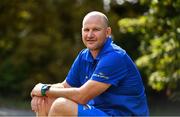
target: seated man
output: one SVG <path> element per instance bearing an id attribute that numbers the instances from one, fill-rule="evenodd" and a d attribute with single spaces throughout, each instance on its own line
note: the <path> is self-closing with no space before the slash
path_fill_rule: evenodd
<path id="1" fill-rule="evenodd" d="M 38 115 L 45 116 L 147 116 L 149 115 L 145 92 L 145 91 L 141 77 L 134 63 L 123 49 L 113 43 L 111 36 L 111 29 L 108 23 L 108 18 L 101 12 L 94 11 L 87 14 L 84 18 L 82 24 L 82 40 L 84 44 L 87 48 L 82 50 L 77 57 L 74 62 L 65 80 L 61 83 L 54 84 L 50 85 L 38 83 L 33 89 L 31 93 L 32 99 L 31 104 L 32 108 Z"/>

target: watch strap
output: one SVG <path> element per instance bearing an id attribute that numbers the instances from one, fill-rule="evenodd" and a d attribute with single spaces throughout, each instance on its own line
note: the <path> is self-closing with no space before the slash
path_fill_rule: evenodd
<path id="1" fill-rule="evenodd" d="M 41 94 L 42 96 L 46 96 L 46 91 L 48 91 L 51 86 L 46 84 L 42 84 L 44 85 L 41 87 Z"/>

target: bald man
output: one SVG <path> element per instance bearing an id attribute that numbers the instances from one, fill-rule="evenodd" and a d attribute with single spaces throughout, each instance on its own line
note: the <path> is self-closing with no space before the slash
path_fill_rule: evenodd
<path id="1" fill-rule="evenodd" d="M 82 50 L 78 55 L 73 64 L 66 78 L 62 83 L 52 84 L 44 84 L 40 83 L 36 85 L 33 89 L 31 93 L 32 99 L 31 104 L 32 110 L 36 112 L 37 116 L 147 116 L 149 115 L 145 92 L 141 77 L 135 65 L 131 59 L 123 49 L 113 43 L 111 36 L 111 29 L 109 26 L 109 22 L 107 17 L 101 12 L 94 11 L 87 14 L 84 18 L 82 24 L 82 40 L 84 44 L 87 48 Z"/>

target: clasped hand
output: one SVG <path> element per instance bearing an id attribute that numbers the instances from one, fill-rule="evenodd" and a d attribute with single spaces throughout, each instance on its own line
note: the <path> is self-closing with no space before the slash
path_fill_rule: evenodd
<path id="1" fill-rule="evenodd" d="M 33 111 L 38 112 L 41 110 L 41 111 L 45 112 L 45 110 L 43 109 L 46 105 L 47 104 L 44 104 L 48 102 L 44 100 L 46 100 L 46 97 L 42 97 L 41 90 L 41 89 L 43 85 L 42 83 L 39 83 L 36 85 L 35 86 L 31 92 L 31 96 L 32 98 L 31 103 L 31 107 Z"/>
<path id="2" fill-rule="evenodd" d="M 41 91 L 41 89 L 43 85 L 42 83 L 38 83 L 33 89 L 31 92 L 31 97 L 38 96 L 42 96 Z"/>

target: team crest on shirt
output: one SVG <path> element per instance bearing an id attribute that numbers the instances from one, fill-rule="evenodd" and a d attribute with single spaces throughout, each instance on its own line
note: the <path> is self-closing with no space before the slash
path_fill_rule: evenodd
<path id="1" fill-rule="evenodd" d="M 99 77 L 100 78 L 109 79 L 109 77 L 104 75 L 105 74 L 101 72 L 97 74 L 94 73 L 92 76 Z"/>

